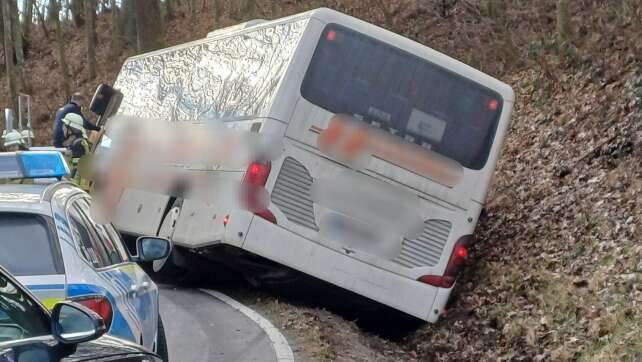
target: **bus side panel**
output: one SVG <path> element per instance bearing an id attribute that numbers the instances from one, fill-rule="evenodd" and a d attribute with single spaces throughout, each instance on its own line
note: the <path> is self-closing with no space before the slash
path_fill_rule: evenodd
<path id="1" fill-rule="evenodd" d="M 166 195 L 137 190 L 131 189 L 126 189 L 121 197 L 117 207 L 115 221 L 114 223 L 119 231 L 136 236 L 145 235 L 156 235 L 165 212 L 170 196 Z"/>
<path id="2" fill-rule="evenodd" d="M 300 97 L 299 89 L 304 75 L 310 61 L 311 56 L 314 51 L 319 36 L 325 24 L 311 17 L 302 34 L 295 51 L 289 63 L 287 70 L 284 74 L 277 92 L 273 100 L 269 113 L 269 117 L 276 119 L 282 122 L 289 122 L 292 118 L 292 114 Z"/>
<path id="3" fill-rule="evenodd" d="M 177 245 L 193 248 L 205 246 L 216 242 L 220 240 L 224 232 L 223 219 L 225 215 L 217 205 L 209 205 L 199 200 L 195 200 L 185 199 L 182 205 L 180 215 L 177 221 L 175 230 L 173 234 L 172 241 Z"/>

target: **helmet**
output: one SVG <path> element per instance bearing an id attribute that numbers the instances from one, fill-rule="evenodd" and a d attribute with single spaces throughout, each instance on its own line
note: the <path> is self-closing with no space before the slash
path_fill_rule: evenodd
<path id="1" fill-rule="evenodd" d="M 23 141 L 22 140 L 22 136 L 20 132 L 16 130 L 11 130 L 7 132 L 6 133 L 4 137 L 4 147 L 16 146 L 17 145 L 22 145 Z"/>
<path id="2" fill-rule="evenodd" d="M 30 129 L 25 129 L 21 131 L 21 135 L 23 140 L 31 139 L 35 138 L 33 131 Z"/>
<path id="3" fill-rule="evenodd" d="M 63 124 L 75 130 L 80 131 L 84 134 L 85 132 L 84 125 L 83 127 L 84 122 L 82 116 L 79 115 L 74 113 L 68 113 L 62 120 Z"/>

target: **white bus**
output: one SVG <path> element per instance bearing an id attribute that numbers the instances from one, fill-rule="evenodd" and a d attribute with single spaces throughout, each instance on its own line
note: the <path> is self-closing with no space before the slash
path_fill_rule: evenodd
<path id="1" fill-rule="evenodd" d="M 272 266 L 282 265 L 333 284 L 426 321 L 435 322 L 444 309 L 464 259 L 487 194 L 508 126 L 515 97 L 511 87 L 458 61 L 404 37 L 333 10 L 319 9 L 273 21 L 256 21 L 211 33 L 204 39 L 134 57 L 125 62 L 114 86 L 123 94 L 118 113 L 170 122 L 214 120 L 235 129 L 278 134 L 284 150 L 274 161 L 258 160 L 243 170 L 219 170 L 207 167 L 197 172 L 225 173 L 240 182 L 255 184 L 269 191 L 269 203 L 264 210 L 226 209 L 171 194 L 159 194 L 141 190 L 126 189 L 117 208 L 116 224 L 122 233 L 132 235 L 161 235 L 174 241 L 171 263 L 189 267 L 189 254 L 265 271 L 265 277 L 279 275 Z"/>

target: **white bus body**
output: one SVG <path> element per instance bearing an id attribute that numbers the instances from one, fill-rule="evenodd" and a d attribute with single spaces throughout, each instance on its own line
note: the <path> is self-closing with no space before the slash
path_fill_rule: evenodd
<path id="1" fill-rule="evenodd" d="M 172 122 L 218 119 L 229 127 L 281 134 L 284 152 L 271 163 L 265 187 L 270 193 L 269 213 L 277 223 L 242 209 L 226 210 L 194 200 L 184 200 L 179 207 L 172 208 L 173 196 L 128 189 L 122 196 L 115 221 L 121 232 L 134 235 L 165 234 L 180 248 L 198 250 L 224 244 L 248 251 L 427 321 L 435 322 L 445 308 L 460 261 L 467 256 L 465 246 L 473 233 L 498 159 L 514 101 L 514 94 L 510 86 L 428 47 L 368 23 L 329 9 L 319 9 L 278 20 L 245 24 L 236 28 L 209 33 L 208 38 L 127 59 L 114 86 L 124 94 L 118 113 Z M 346 177 L 352 166 L 319 148 L 319 137 L 338 113 L 348 114 L 365 127 L 387 135 L 379 138 L 381 152 L 366 158 L 366 163 Z M 393 232 L 392 241 L 354 242 L 350 237 L 367 235 L 369 226 L 346 231 L 364 220 L 364 215 L 379 217 L 371 230 L 394 229 L 408 218 L 421 220 L 423 228 L 410 240 L 404 230 Z M 336 195 L 313 196 L 313 184 L 321 178 L 355 177 L 343 187 L 333 184 Z M 199 172 L 222 172 L 241 183 L 246 171 L 220 171 L 208 169 Z M 381 217 L 392 211 L 388 221 Z M 352 200 L 348 206 L 341 197 Z"/>

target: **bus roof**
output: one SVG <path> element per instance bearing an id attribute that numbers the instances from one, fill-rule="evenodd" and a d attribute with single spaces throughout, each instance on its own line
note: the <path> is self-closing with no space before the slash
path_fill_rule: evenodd
<path id="1" fill-rule="evenodd" d="M 507 84 L 481 71 L 476 69 L 420 43 L 388 30 L 337 11 L 326 8 L 319 8 L 306 13 L 311 17 L 316 19 L 324 23 L 335 23 L 343 25 L 381 41 L 385 42 L 395 47 L 429 60 L 433 62 L 438 61 L 439 65 L 485 86 L 497 92 L 503 97 L 506 102 L 514 102 L 515 98 L 513 89 Z"/>
<path id="2" fill-rule="evenodd" d="M 254 20 L 210 32 L 206 38 L 130 57 L 125 62 L 188 47 L 209 41 L 241 34 L 277 24 L 308 18 L 312 18 L 326 24 L 333 23 L 340 24 L 389 44 L 400 49 L 437 63 L 441 66 L 487 87 L 497 92 L 503 97 L 504 101 L 513 103 L 515 99 L 514 91 L 509 85 L 489 75 L 466 64 L 415 41 L 375 25 L 334 10 L 326 8 L 320 8 L 271 21 Z"/>

